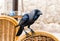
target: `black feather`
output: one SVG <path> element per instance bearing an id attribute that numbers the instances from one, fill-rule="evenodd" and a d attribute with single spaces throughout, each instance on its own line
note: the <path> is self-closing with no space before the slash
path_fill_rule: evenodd
<path id="1" fill-rule="evenodd" d="M 16 36 L 22 35 L 21 34 L 23 30 L 25 28 L 21 26 L 18 31 Z"/>

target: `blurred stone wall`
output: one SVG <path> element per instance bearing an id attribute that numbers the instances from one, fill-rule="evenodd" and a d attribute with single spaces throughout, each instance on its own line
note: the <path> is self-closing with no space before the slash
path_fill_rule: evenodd
<path id="1" fill-rule="evenodd" d="M 0 0 L 0 16 L 2 12 L 4 14 L 9 14 L 9 13 L 12 9 L 12 7 L 13 3 L 12 5 L 13 1 L 11 0 Z"/>
<path id="2" fill-rule="evenodd" d="M 4 13 L 4 0 L 1 1 L 1 0 L 0 1 L 0 16 L 3 11 Z"/>

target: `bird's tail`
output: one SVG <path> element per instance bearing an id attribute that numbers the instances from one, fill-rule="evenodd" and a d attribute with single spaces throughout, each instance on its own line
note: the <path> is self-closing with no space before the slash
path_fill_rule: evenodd
<path id="1" fill-rule="evenodd" d="M 19 30 L 18 31 L 16 36 L 20 36 L 21 35 L 24 28 L 25 27 L 20 26 Z"/>

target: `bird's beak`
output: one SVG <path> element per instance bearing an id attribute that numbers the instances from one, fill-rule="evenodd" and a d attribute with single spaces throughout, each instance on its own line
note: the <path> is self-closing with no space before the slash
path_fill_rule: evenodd
<path id="1" fill-rule="evenodd" d="M 39 15 L 42 15 L 41 11 L 40 13 L 39 11 Z"/>
<path id="2" fill-rule="evenodd" d="M 39 14 L 42 15 L 42 13 Z"/>
<path id="3" fill-rule="evenodd" d="M 41 11 L 39 14 L 42 15 Z"/>

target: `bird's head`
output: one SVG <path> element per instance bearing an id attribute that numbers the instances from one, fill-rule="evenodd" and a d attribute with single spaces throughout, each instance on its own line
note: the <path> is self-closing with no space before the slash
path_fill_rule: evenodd
<path id="1" fill-rule="evenodd" d="M 32 14 L 34 14 L 34 17 L 35 21 L 41 14 L 42 16 L 42 12 L 40 10 L 36 9 L 32 11 Z"/>
<path id="2" fill-rule="evenodd" d="M 34 10 L 35 14 L 35 15 L 39 16 L 43 14 L 42 13 L 40 10 L 36 9 Z"/>

